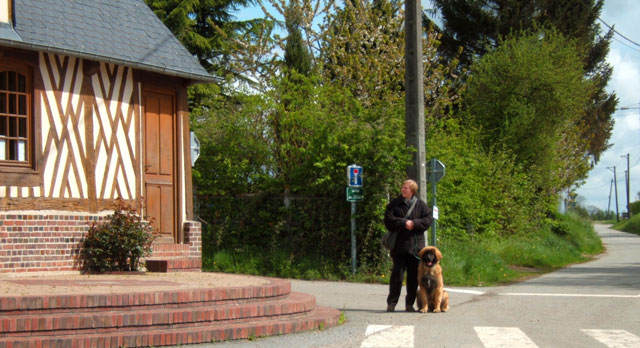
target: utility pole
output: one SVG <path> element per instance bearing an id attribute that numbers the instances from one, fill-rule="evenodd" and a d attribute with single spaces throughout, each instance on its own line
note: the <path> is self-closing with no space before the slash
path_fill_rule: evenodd
<path id="1" fill-rule="evenodd" d="M 614 167 L 606 167 L 609 169 L 613 168 L 614 178 L 615 197 L 616 209 L 616 222 L 619 222 L 619 214 L 618 201 L 617 186 L 616 167 L 617 166 L 612 166 Z"/>
<path id="2" fill-rule="evenodd" d="M 612 191 L 614 182 L 612 178 L 610 186 L 610 191 L 608 200 L 607 215 L 606 214 L 608 220 L 609 218 L 610 211 L 611 197 Z"/>
<path id="3" fill-rule="evenodd" d="M 419 188 L 418 197 L 426 202 L 427 198 L 426 163 L 424 106 L 423 79 L 424 74 L 422 52 L 422 17 L 421 2 L 417 0 L 406 0 L 405 5 L 405 114 L 406 127 L 405 134 L 407 147 L 415 148 L 412 165 L 407 168 L 407 176 L 418 183 Z"/>
<path id="4" fill-rule="evenodd" d="M 629 162 L 630 158 L 629 157 L 629 152 L 625 157 L 623 154 L 622 158 L 626 157 L 627 163 L 627 169 L 625 172 L 626 196 L 627 200 L 627 218 L 629 219 L 631 218 L 630 203 L 630 168 Z"/>

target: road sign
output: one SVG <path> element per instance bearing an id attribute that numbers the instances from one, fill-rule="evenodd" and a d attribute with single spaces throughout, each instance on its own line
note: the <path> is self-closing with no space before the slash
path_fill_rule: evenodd
<path id="1" fill-rule="evenodd" d="M 364 197 L 364 190 L 363 188 L 351 187 L 347 187 L 346 189 L 346 193 L 347 201 L 350 202 L 359 202 L 363 201 Z"/>
<path id="2" fill-rule="evenodd" d="M 434 158 L 429 163 L 429 173 L 428 180 L 430 180 L 434 182 L 437 182 L 445 176 L 445 165 L 440 161 Z"/>
<path id="3" fill-rule="evenodd" d="M 195 132 L 191 131 L 190 134 L 190 147 L 191 161 L 192 167 L 193 167 L 200 154 L 200 142 L 195 133 Z"/>
<path id="4" fill-rule="evenodd" d="M 348 187 L 361 187 L 363 186 L 363 182 L 362 167 L 354 164 L 347 166 Z"/>

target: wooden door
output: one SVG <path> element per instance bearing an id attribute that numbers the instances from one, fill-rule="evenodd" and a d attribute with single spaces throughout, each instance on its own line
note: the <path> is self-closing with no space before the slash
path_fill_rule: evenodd
<path id="1" fill-rule="evenodd" d="M 175 118 L 174 95 L 151 91 L 145 91 L 143 96 L 144 114 L 144 155 L 146 214 L 151 223 L 157 242 L 172 243 L 176 241 L 176 220 L 175 163 L 176 146 L 175 135 Z"/>

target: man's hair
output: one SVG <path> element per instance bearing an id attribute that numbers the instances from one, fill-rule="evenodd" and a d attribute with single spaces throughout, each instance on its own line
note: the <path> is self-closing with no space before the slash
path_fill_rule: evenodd
<path id="1" fill-rule="evenodd" d="M 414 195 L 418 190 L 418 185 L 415 180 L 408 179 L 403 182 L 403 186 L 408 183 L 411 190 Z"/>

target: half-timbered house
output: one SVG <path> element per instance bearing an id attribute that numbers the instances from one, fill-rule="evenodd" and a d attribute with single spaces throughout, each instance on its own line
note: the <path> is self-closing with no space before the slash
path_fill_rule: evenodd
<path id="1" fill-rule="evenodd" d="M 150 220 L 157 237 L 149 267 L 159 270 L 200 269 L 200 224 L 193 221 L 188 104 L 186 88 L 193 83 L 212 82 L 212 78 L 145 4 L 143 0 L 0 0 L 0 272 L 57 271 L 76 271 L 78 247 L 91 222 L 103 219 L 116 205 L 119 199 L 135 204 L 141 215 Z"/>

